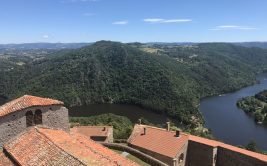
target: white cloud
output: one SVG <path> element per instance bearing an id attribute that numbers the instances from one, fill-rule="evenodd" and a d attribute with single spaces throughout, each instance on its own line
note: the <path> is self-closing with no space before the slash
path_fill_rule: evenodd
<path id="1" fill-rule="evenodd" d="M 247 26 L 232 25 L 219 25 L 221 26 L 217 26 L 214 28 L 208 29 L 213 31 L 226 30 L 258 30 L 258 28 Z"/>
<path id="2" fill-rule="evenodd" d="M 118 25 L 125 25 L 129 23 L 128 21 L 124 20 L 122 21 L 116 21 L 111 24 Z"/>
<path id="3" fill-rule="evenodd" d="M 217 28 L 239 28 L 241 26 L 233 25 L 220 25 L 222 26 L 217 26 Z"/>
<path id="4" fill-rule="evenodd" d="M 159 23 L 163 21 L 164 21 L 164 19 L 156 18 L 148 18 L 143 20 L 144 22 L 155 23 Z"/>
<path id="5" fill-rule="evenodd" d="M 168 20 L 164 20 L 164 23 L 173 23 L 186 22 L 190 22 L 193 20 L 189 19 L 172 19 Z"/>
<path id="6" fill-rule="evenodd" d="M 42 36 L 42 38 L 47 39 L 49 38 L 49 35 L 46 34 Z"/>
<path id="7" fill-rule="evenodd" d="M 143 20 L 144 22 L 153 23 L 177 23 L 186 22 L 190 22 L 193 20 L 189 19 L 169 19 L 155 18 L 147 18 Z"/>

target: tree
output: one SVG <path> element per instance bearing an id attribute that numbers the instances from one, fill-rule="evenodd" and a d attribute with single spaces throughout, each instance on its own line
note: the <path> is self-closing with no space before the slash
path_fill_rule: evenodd
<path id="1" fill-rule="evenodd" d="M 246 149 L 251 151 L 256 152 L 257 150 L 257 146 L 255 141 L 253 140 L 251 140 L 245 147 Z"/>

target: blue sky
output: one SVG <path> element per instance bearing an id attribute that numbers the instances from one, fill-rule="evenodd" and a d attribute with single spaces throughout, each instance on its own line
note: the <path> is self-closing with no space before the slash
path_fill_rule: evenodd
<path id="1" fill-rule="evenodd" d="M 92 42 L 100 40 L 109 40 L 125 42 L 220 42 L 253 41 L 267 41 L 267 0 L 1 0 L 0 5 L 0 43 L 16 43 L 39 42 Z"/>

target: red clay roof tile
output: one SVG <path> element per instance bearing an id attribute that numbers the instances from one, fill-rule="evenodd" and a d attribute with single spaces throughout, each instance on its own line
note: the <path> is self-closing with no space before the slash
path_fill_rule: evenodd
<path id="1" fill-rule="evenodd" d="M 47 98 L 44 98 L 27 95 L 25 95 L 21 97 L 11 101 L 5 104 L 0 107 L 0 117 L 18 111 L 22 110 L 29 107 L 36 106 L 40 106 L 57 105 L 63 105 L 64 103 L 60 101 Z"/>
<path id="2" fill-rule="evenodd" d="M 12 161 L 2 152 L 0 150 L 0 166 L 13 166 L 14 165 Z"/>
<path id="3" fill-rule="evenodd" d="M 18 164 L 18 165 L 22 165 L 33 166 L 38 165 L 42 166 L 49 165 L 86 165 L 60 148 L 55 145 L 51 140 L 47 139 L 45 135 L 39 133 L 37 128 L 31 128 L 30 130 L 25 133 L 22 134 L 13 140 L 9 143 L 5 145 L 4 144 L 4 149 L 15 159 Z"/>
<path id="4" fill-rule="evenodd" d="M 135 125 L 134 129 L 132 133 L 132 134 L 128 140 L 128 143 L 157 153 L 173 158 L 177 155 L 179 151 L 188 141 L 188 135 L 181 133 L 179 138 L 175 136 L 175 132 L 171 132 L 161 128 L 159 128 L 143 125 Z M 146 133 L 144 136 L 144 128 L 146 128 Z"/>
<path id="5" fill-rule="evenodd" d="M 137 164 L 127 159 L 97 143 L 89 139 L 82 135 L 78 134 L 70 134 L 64 131 L 38 127 L 35 127 L 24 133 L 20 135 L 16 138 L 5 145 L 4 144 L 4 149 L 17 160 L 19 164 L 24 165 L 71 165 L 76 166 L 80 165 L 113 166 L 119 166 L 117 165 L 126 166 L 136 166 Z"/>
<path id="6" fill-rule="evenodd" d="M 129 139 L 128 140 L 129 143 L 139 147 L 147 149 L 151 151 L 165 155 L 170 157 L 174 157 L 182 146 L 183 145 L 189 140 L 210 146 L 215 147 L 221 147 L 239 153 L 256 158 L 263 161 L 267 162 L 267 155 L 265 155 L 240 148 L 230 145 L 217 141 L 204 138 L 196 136 L 183 133 L 179 134 L 181 135 L 181 139 L 178 139 L 174 137 L 175 133 L 170 131 L 170 132 L 164 129 L 150 126 L 142 125 L 135 125 L 134 129 Z M 146 128 L 146 135 L 143 135 L 144 128 Z"/>

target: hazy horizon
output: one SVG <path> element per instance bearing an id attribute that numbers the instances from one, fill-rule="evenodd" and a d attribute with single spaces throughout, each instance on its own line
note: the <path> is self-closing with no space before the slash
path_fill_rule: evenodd
<path id="1" fill-rule="evenodd" d="M 144 44 L 155 43 L 171 43 L 169 44 L 175 43 L 179 44 L 180 43 L 197 43 L 195 44 L 202 43 L 267 43 L 267 39 L 266 41 L 247 41 L 227 42 L 215 41 L 199 42 L 184 41 L 178 42 L 167 42 L 161 41 L 145 42 L 141 42 L 137 41 L 129 42 L 116 41 L 110 40 L 97 40 L 99 41 L 85 42 L 36 42 L 14 43 L 0 43 L 0 45 L 12 45 L 29 44 L 89 44 L 98 42 L 103 41 L 119 42 L 122 43 L 140 43 Z"/>

